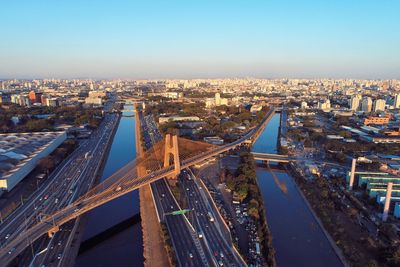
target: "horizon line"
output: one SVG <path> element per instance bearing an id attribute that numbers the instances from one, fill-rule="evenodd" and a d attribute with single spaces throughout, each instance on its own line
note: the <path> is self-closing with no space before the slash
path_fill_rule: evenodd
<path id="1" fill-rule="evenodd" d="M 268 80 L 359 80 L 382 81 L 386 81 L 395 80 L 399 82 L 400 78 L 342 78 L 324 77 L 304 78 L 306 77 L 301 78 L 297 77 L 277 77 L 263 78 L 251 76 L 227 76 L 225 77 L 201 78 L 200 77 L 194 78 L 176 78 L 178 77 L 172 78 L 109 78 L 77 77 L 64 78 L 56 77 L 51 78 L 47 77 L 23 78 L 15 78 L 17 77 L 9 78 L 4 78 L 0 77 L 0 81 L 21 80 L 26 80 L 30 81 L 35 80 L 90 80 L 97 81 L 106 80 L 110 81 L 117 80 L 129 81 L 146 80 L 150 81 L 171 80 L 217 80 L 240 79 L 245 79 Z"/>

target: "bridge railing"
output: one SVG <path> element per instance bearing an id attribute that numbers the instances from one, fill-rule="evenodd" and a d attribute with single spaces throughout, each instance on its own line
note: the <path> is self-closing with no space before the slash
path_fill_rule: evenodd
<path id="1" fill-rule="evenodd" d="M 99 186 L 74 202 L 60 210 L 24 231 L 18 237 L 3 244 L 0 250 L 0 262 L 3 267 L 10 262 L 13 258 L 24 250 L 30 243 L 35 241 L 41 236 L 52 229 L 56 225 L 61 225 L 85 213 L 90 210 L 103 204 L 137 189 L 142 186 L 150 183 L 174 173 L 174 167 L 171 166 L 157 170 L 142 177 L 138 177 L 136 169 L 136 161 L 132 161 L 112 175 L 110 180 Z M 186 168 L 196 164 L 210 157 L 223 153 L 240 145 L 245 141 L 253 137 L 254 134 L 258 134 L 273 115 L 274 111 L 272 108 L 267 114 L 260 125 L 252 129 L 241 138 L 233 142 L 193 156 L 182 160 L 181 167 Z M 11 256 L 7 253 L 13 248 L 16 248 Z"/>

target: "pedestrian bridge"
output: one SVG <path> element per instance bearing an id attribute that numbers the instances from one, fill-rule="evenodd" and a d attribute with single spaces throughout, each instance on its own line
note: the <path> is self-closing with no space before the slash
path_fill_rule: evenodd
<path id="1" fill-rule="evenodd" d="M 165 139 L 155 144 L 152 148 L 145 152 L 138 158 L 130 162 L 112 175 L 70 204 L 61 209 L 57 210 L 52 214 L 49 214 L 39 222 L 33 224 L 27 221 L 26 225 L 33 225 L 26 229 L 14 238 L 7 239 L 1 246 L 0 251 L 0 266 L 6 266 L 32 242 L 36 240 L 46 233 L 50 236 L 59 230 L 59 226 L 97 207 L 146 185 L 165 177 L 174 177 L 179 174 L 181 170 L 195 165 L 205 160 L 236 148 L 239 146 L 254 143 L 258 138 L 275 112 L 272 108 L 266 115 L 259 125 L 251 129 L 241 138 L 231 143 L 220 146 L 211 145 L 207 143 L 194 141 L 174 136 L 167 135 Z M 281 156 L 275 155 L 275 160 L 278 160 Z M 12 254 L 8 253 L 13 250 Z"/>

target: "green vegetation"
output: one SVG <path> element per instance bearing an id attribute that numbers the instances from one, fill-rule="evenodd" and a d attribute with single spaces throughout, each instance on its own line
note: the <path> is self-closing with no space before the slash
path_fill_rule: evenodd
<path id="1" fill-rule="evenodd" d="M 171 266 L 177 266 L 176 254 L 175 253 L 172 243 L 172 241 L 169 235 L 167 227 L 165 223 L 161 222 L 161 233 L 164 244 L 169 260 Z"/>
<path id="2" fill-rule="evenodd" d="M 360 155 L 359 152 L 372 152 L 376 153 L 397 154 L 400 149 L 400 144 L 377 144 L 370 142 L 361 142 L 347 143 L 337 140 L 327 140 L 323 143 L 326 150 L 335 151 L 339 151 L 345 154 L 350 155 L 356 156 Z"/>
<path id="3" fill-rule="evenodd" d="M 0 132 L 4 133 L 11 132 L 31 132 L 49 130 L 53 130 L 57 124 L 72 124 L 76 126 L 87 124 L 92 128 L 96 128 L 100 124 L 102 116 L 101 108 L 66 107 L 31 107 L 29 108 L 13 105 L 8 109 L 0 109 Z M 12 117 L 18 117 L 20 122 L 15 126 L 11 120 Z M 35 118 L 35 115 L 50 115 L 48 118 L 42 119 Z"/>
<path id="4" fill-rule="evenodd" d="M 266 256 L 265 259 L 267 266 L 276 266 L 274 255 L 275 253 L 272 243 L 272 236 L 268 227 L 263 201 L 262 197 L 257 184 L 256 168 L 254 159 L 251 153 L 247 152 L 240 153 L 240 162 L 234 177 L 228 170 L 223 170 L 220 175 L 220 180 L 225 181 L 228 188 L 234 192 L 234 196 L 240 201 L 248 204 L 248 213 L 258 225 L 258 234 L 263 251 Z"/>
<path id="5" fill-rule="evenodd" d="M 62 144 L 54 151 L 49 155 L 43 158 L 39 161 L 38 168 L 42 171 L 48 174 L 52 171 L 53 171 L 57 164 L 67 157 L 67 156 L 73 152 L 77 145 L 76 141 L 72 140 L 67 140 Z"/>
<path id="6" fill-rule="evenodd" d="M 156 117 L 158 117 L 162 114 L 170 115 L 187 116 L 196 116 L 203 117 L 207 116 L 204 103 L 200 102 L 196 103 L 190 103 L 186 104 L 179 102 L 168 101 L 163 101 L 156 104 L 150 108 L 146 108 L 145 115 L 152 114 Z"/>
<path id="7" fill-rule="evenodd" d="M 146 114 L 153 114 L 157 119 L 160 115 L 173 116 L 197 116 L 204 122 L 201 131 L 191 138 L 195 139 L 201 139 L 207 136 L 218 136 L 226 140 L 235 139 L 235 135 L 240 132 L 231 131 L 236 126 L 245 126 L 246 128 L 253 127 L 259 124 L 265 116 L 269 108 L 265 107 L 260 111 L 255 114 L 253 114 L 242 106 L 218 106 L 210 110 L 206 110 L 204 102 L 184 103 L 172 101 L 164 101 L 164 100 L 155 104 L 150 108 L 146 109 Z M 161 132 L 165 133 L 169 132 L 173 129 L 180 128 L 177 122 L 169 122 L 160 126 Z"/>
<path id="8" fill-rule="evenodd" d="M 292 169 L 288 169 L 294 178 L 315 212 L 317 213 L 325 228 L 330 234 L 349 262 L 351 266 L 400 266 L 400 248 L 399 244 L 395 243 L 388 245 L 370 237 L 370 234 L 360 226 L 357 219 L 360 215 L 363 212 L 357 208 L 349 208 L 341 202 L 338 192 L 330 191 L 330 184 L 337 188 L 343 184 L 343 179 L 339 177 L 331 178 L 329 182 L 326 178 L 318 178 L 312 181 L 306 181 Z M 385 225 L 380 226 L 380 233 L 386 236 L 398 236 L 391 224 Z"/>

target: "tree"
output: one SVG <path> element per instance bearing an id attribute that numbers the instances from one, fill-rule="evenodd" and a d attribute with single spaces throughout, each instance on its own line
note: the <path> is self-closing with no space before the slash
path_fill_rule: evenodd
<path id="1" fill-rule="evenodd" d="M 42 170 L 47 172 L 47 173 L 54 168 L 55 164 L 55 162 L 52 156 L 48 156 L 43 158 L 39 161 L 39 166 Z"/>
<path id="2" fill-rule="evenodd" d="M 234 127 L 236 124 L 232 121 L 228 121 L 224 122 L 221 126 L 222 129 L 224 130 Z"/>
<path id="3" fill-rule="evenodd" d="M 246 200 L 246 198 L 248 194 L 248 188 L 247 184 L 241 183 L 243 184 L 240 184 L 238 189 L 236 191 L 237 196 L 239 199 L 241 203 L 245 198 Z"/>
<path id="4" fill-rule="evenodd" d="M 397 248 L 393 253 L 391 257 L 388 259 L 390 260 L 388 260 L 391 266 L 400 266 L 400 248 Z"/>
<path id="5" fill-rule="evenodd" d="M 219 178 L 220 183 L 224 183 L 226 180 L 226 169 L 222 169 L 220 173 Z"/>
<path id="6" fill-rule="evenodd" d="M 248 209 L 248 214 L 252 217 L 254 218 L 252 219 L 258 220 L 260 218 L 258 209 L 254 207 L 252 207 Z"/>
<path id="7" fill-rule="evenodd" d="M 307 138 L 304 142 L 304 146 L 307 147 L 312 147 L 312 142 L 308 139 Z"/>
<path id="8" fill-rule="evenodd" d="M 366 267 L 379 267 L 379 265 L 377 261 L 373 260 L 369 260 L 367 263 Z"/>

